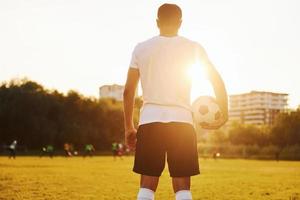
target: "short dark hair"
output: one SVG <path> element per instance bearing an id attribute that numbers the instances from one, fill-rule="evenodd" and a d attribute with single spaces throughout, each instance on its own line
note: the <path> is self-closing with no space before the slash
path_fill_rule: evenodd
<path id="1" fill-rule="evenodd" d="M 158 10 L 157 15 L 158 20 L 169 23 L 176 22 L 180 21 L 182 17 L 182 13 L 181 9 L 178 5 L 174 4 L 170 4 L 164 3 L 166 4 L 161 5 Z"/>

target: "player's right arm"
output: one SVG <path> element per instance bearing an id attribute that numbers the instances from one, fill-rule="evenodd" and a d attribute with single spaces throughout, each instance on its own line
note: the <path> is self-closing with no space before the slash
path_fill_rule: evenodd
<path id="1" fill-rule="evenodd" d="M 124 116 L 125 137 L 125 142 L 129 147 L 134 149 L 135 148 L 136 138 L 136 130 L 134 126 L 133 119 L 134 100 L 135 96 L 135 92 L 138 84 L 139 78 L 139 70 L 134 68 L 129 68 L 127 76 L 127 79 L 123 95 Z"/>
<path id="2" fill-rule="evenodd" d="M 204 68 L 208 78 L 213 87 L 217 102 L 220 107 L 222 114 L 223 115 L 222 120 L 208 127 L 204 127 L 202 128 L 211 129 L 215 129 L 220 127 L 224 124 L 225 124 L 228 119 L 228 97 L 224 82 L 223 81 L 220 75 L 214 66 L 209 59 L 204 49 L 202 48 L 201 48 L 199 53 L 200 61 Z"/>

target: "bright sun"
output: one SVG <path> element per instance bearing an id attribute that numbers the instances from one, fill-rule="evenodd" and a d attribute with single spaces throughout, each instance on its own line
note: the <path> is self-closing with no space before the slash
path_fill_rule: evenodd
<path id="1" fill-rule="evenodd" d="M 214 96 L 214 93 L 212 88 L 205 74 L 205 72 L 203 68 L 200 63 L 197 62 L 189 68 L 187 74 L 192 81 L 192 82 L 191 101 L 193 102 L 197 97 L 205 95 Z"/>

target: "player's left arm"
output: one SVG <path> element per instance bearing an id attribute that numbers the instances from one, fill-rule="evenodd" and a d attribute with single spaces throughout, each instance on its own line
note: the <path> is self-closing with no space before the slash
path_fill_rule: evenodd
<path id="1" fill-rule="evenodd" d="M 202 49 L 200 55 L 200 59 L 203 66 L 207 75 L 208 79 L 209 80 L 213 87 L 217 102 L 220 107 L 223 117 L 221 118 L 222 120 L 218 122 L 218 123 L 206 128 L 216 128 L 220 127 L 224 124 L 225 124 L 228 119 L 228 97 L 224 82 L 219 73 L 214 66 L 208 57 L 204 49 Z"/>

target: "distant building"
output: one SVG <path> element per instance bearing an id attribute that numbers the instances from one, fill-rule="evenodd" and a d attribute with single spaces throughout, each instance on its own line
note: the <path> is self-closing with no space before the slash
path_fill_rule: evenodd
<path id="1" fill-rule="evenodd" d="M 111 85 L 104 85 L 99 88 L 99 92 L 100 98 L 113 98 L 117 100 L 118 101 L 122 101 L 123 99 L 124 86 L 115 84 Z"/>
<path id="2" fill-rule="evenodd" d="M 288 94 L 282 93 L 278 93 L 259 91 L 252 91 L 248 93 L 233 95 L 229 96 L 229 122 L 237 121 L 244 124 L 263 125 L 269 125 L 274 123 L 275 118 L 278 113 L 287 111 L 288 99 Z"/>

